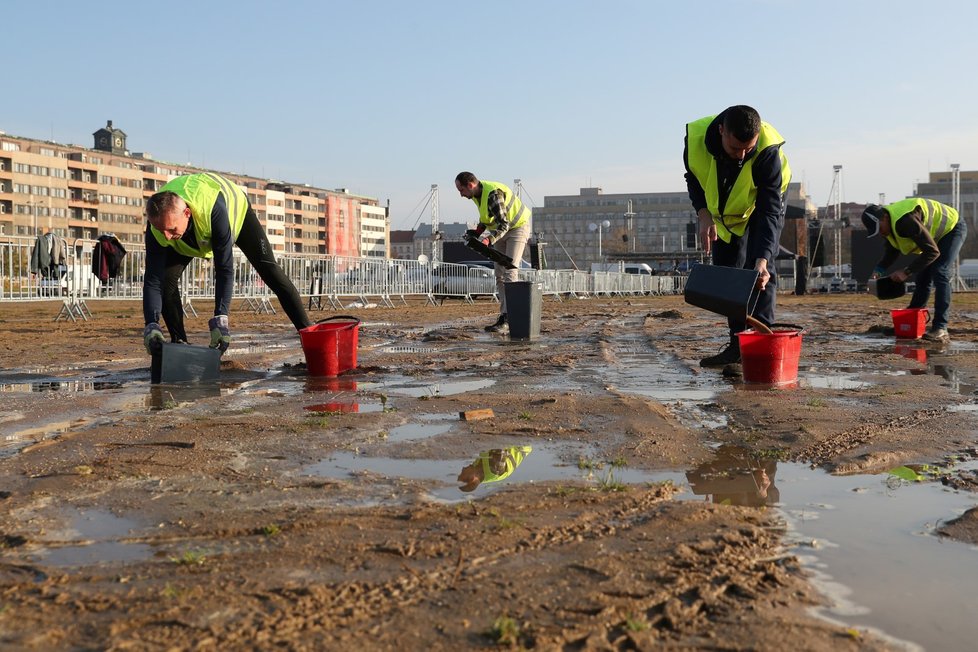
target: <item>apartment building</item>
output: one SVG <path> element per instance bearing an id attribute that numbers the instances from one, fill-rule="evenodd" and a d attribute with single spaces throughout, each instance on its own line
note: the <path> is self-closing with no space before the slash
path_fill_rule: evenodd
<path id="1" fill-rule="evenodd" d="M 32 236 L 45 232 L 55 232 L 69 239 L 94 239 L 104 233 L 113 233 L 124 243 L 143 243 L 145 226 L 144 207 L 147 199 L 173 177 L 212 170 L 154 160 L 150 154 L 130 152 L 127 147 L 128 135 L 110 122 L 93 133 L 93 148 L 8 135 L 0 130 L 0 236 Z M 349 193 L 345 190 L 331 190 L 215 170 L 244 188 L 276 252 L 308 254 L 340 253 L 357 257 L 363 250 L 387 252 L 389 228 L 386 209 L 379 207 L 376 199 Z M 366 214 L 369 228 L 364 229 L 361 220 Z"/>

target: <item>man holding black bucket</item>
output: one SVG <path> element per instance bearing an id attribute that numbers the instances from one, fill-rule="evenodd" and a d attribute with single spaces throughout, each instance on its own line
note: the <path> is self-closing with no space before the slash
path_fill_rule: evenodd
<path id="1" fill-rule="evenodd" d="M 455 185 L 461 197 L 472 200 L 479 209 L 479 226 L 468 234 L 504 252 L 515 264 L 513 270 L 494 260 L 494 271 L 500 308 L 497 320 L 484 328 L 487 332 L 504 333 L 509 331 L 504 283 L 518 281 L 518 268 L 531 233 L 531 211 L 509 187 L 499 182 L 481 181 L 471 172 L 463 171 L 456 176 Z"/>
<path id="2" fill-rule="evenodd" d="M 884 239 L 884 251 L 874 270 L 871 279 L 886 275 L 886 270 L 900 255 L 919 254 L 906 268 L 894 271 L 887 276 L 894 283 L 903 283 L 916 273 L 916 285 L 908 308 L 924 308 L 928 301 L 932 283 L 935 295 L 934 312 L 930 330 L 922 336 L 929 341 L 945 342 L 949 340 L 947 328 L 952 291 L 951 278 L 953 267 L 967 234 L 967 225 L 954 208 L 933 200 L 914 198 L 908 198 L 883 206 L 872 204 L 866 207 L 861 217 L 869 239 L 881 234 Z"/>
<path id="3" fill-rule="evenodd" d="M 210 346 L 224 353 L 230 344 L 229 312 L 234 280 L 233 245 L 237 244 L 264 282 L 276 295 L 297 331 L 311 325 L 296 288 L 275 261 L 272 247 L 256 214 L 243 190 L 225 177 L 210 172 L 177 177 L 167 183 L 147 201 L 146 262 L 143 290 L 144 343 L 149 353 L 157 351 L 165 340 L 158 320 L 162 314 L 173 342 L 187 342 L 179 288 L 180 277 L 192 258 L 213 258 L 215 270 L 215 300 L 214 317 L 209 320 Z"/>
<path id="4" fill-rule="evenodd" d="M 770 124 L 762 122 L 757 111 L 749 106 L 737 105 L 728 108 L 718 115 L 705 117 L 687 124 L 684 155 L 688 193 L 697 215 L 700 239 L 715 266 L 751 269 L 758 273 L 757 287 L 759 294 L 752 316 L 767 326 L 774 324 L 777 280 L 774 261 L 778 252 L 786 205 L 784 195 L 790 180 L 790 169 L 782 148 L 784 140 Z M 737 333 L 747 329 L 744 319 L 730 317 L 728 321 L 730 342 L 718 353 L 701 359 L 700 366 L 717 367 L 741 362 Z"/>

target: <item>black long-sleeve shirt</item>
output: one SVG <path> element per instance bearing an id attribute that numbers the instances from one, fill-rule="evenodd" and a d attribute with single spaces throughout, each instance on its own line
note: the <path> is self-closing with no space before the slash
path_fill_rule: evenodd
<path id="1" fill-rule="evenodd" d="M 229 214 L 223 194 L 219 194 L 211 213 L 211 238 L 215 275 L 215 315 L 228 315 L 233 292 L 233 251 L 234 239 L 231 231 Z M 143 290 L 143 306 L 145 323 L 158 322 L 162 309 L 162 284 L 166 272 L 168 255 L 179 255 L 176 251 L 159 243 L 146 225 L 146 267 Z M 197 249 L 198 243 L 192 218 L 187 229 L 181 238 L 187 245 Z"/>
<path id="2" fill-rule="evenodd" d="M 757 191 L 754 211 L 751 215 L 748 224 L 749 233 L 747 256 L 749 262 L 763 257 L 772 262 L 778 253 L 780 234 L 783 226 L 782 165 L 780 155 L 780 146 L 771 146 L 760 152 L 754 149 L 745 157 L 744 162 L 752 158 L 752 178 Z M 722 214 L 730 192 L 742 169 L 743 163 L 730 158 L 723 149 L 719 129 L 724 117 L 722 112 L 711 123 L 707 129 L 705 140 L 707 151 L 716 158 L 719 199 L 718 208 Z M 699 181 L 690 170 L 688 159 L 689 145 L 686 141 L 683 156 L 686 170 L 685 177 L 689 196 L 695 211 L 707 208 L 706 194 Z"/>

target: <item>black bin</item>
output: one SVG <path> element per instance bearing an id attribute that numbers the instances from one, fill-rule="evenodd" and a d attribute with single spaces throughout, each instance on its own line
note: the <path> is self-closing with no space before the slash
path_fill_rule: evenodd
<path id="1" fill-rule="evenodd" d="M 542 308 L 542 290 L 538 283 L 530 281 L 513 281 L 504 284 L 508 325 L 510 339 L 527 339 L 531 340 L 539 337 Z"/>

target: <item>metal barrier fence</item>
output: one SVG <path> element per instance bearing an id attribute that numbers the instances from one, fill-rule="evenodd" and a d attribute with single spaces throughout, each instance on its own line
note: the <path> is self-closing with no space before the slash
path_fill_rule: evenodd
<path id="1" fill-rule="evenodd" d="M 493 268 L 457 264 L 325 255 L 279 254 L 276 259 L 312 309 L 322 310 L 358 306 L 406 304 L 409 297 L 422 298 L 433 305 L 450 298 L 471 302 L 480 297 L 497 298 Z M 141 299 L 146 254 L 144 245 L 124 245 L 127 251 L 115 276 L 102 282 L 96 275 L 93 262 L 97 241 L 79 239 L 67 242 L 63 266 L 39 271 L 31 262 L 38 239 L 25 237 L 8 237 L 0 241 L 0 301 L 46 301 L 62 298 L 63 308 L 56 318 L 89 319 L 88 301 L 111 299 Z M 687 276 L 655 276 L 609 272 L 586 272 L 571 270 L 524 270 L 519 270 L 519 278 L 540 284 L 543 294 L 558 300 L 567 297 L 682 294 Z M 257 313 L 277 311 L 270 291 L 244 256 L 236 251 L 234 267 L 234 295 Z M 212 261 L 193 258 L 181 278 L 181 293 L 186 311 L 196 314 L 194 301 L 209 305 L 214 300 L 215 286 Z M 779 291 L 788 293 L 794 289 L 793 278 L 782 276 Z"/>

